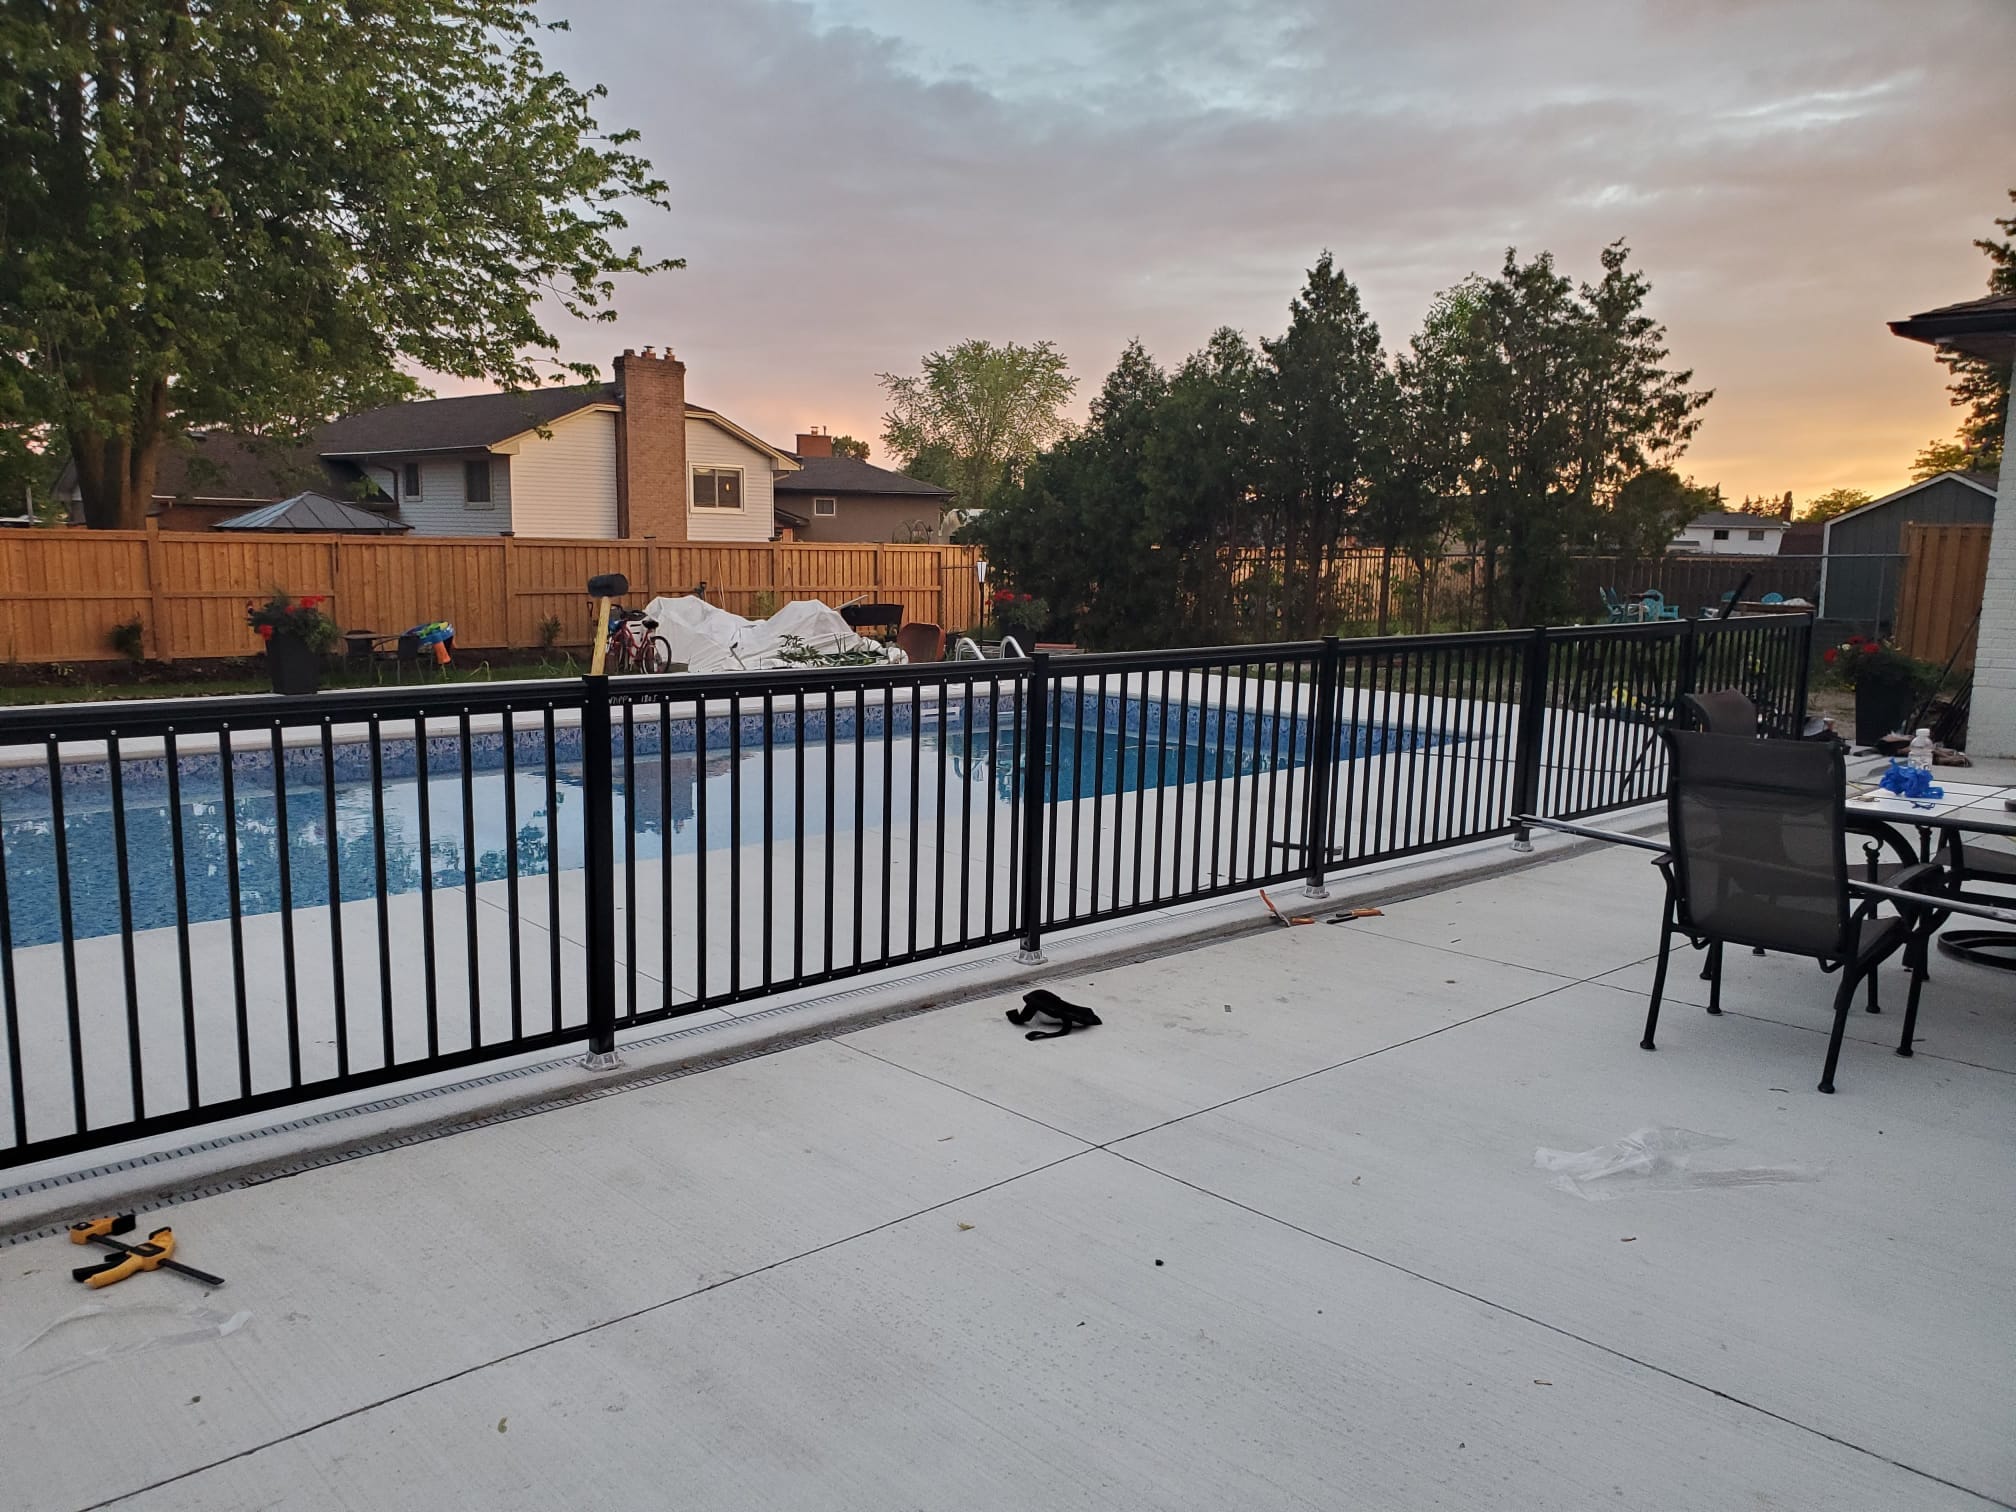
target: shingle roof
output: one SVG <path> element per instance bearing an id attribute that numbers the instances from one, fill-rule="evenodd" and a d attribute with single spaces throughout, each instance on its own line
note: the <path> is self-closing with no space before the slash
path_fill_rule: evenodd
<path id="1" fill-rule="evenodd" d="M 776 492 L 829 495 L 844 494 L 872 494 L 929 497 L 943 499 L 953 497 L 953 491 L 855 458 L 839 457 L 800 456 L 801 471 L 778 476 L 775 485 Z"/>
<path id="2" fill-rule="evenodd" d="M 284 531 L 324 533 L 400 533 L 413 527 L 389 515 L 368 511 L 310 490 L 220 523 L 218 529 Z"/>
<path id="3" fill-rule="evenodd" d="M 1905 320 L 1888 322 L 1893 334 L 1982 358 L 2006 362 L 2016 350 L 2016 294 L 2000 293 L 1924 311 Z"/>
<path id="4" fill-rule="evenodd" d="M 323 427 L 315 437 L 316 450 L 324 457 L 356 456 L 481 449 L 554 421 L 590 405 L 616 403 L 614 385 L 593 384 L 405 402 L 345 416 Z"/>
<path id="5" fill-rule="evenodd" d="M 1744 528 L 1748 529 L 1767 528 L 1786 529 L 1788 523 L 1781 519 L 1737 513 L 1708 513 L 1693 518 L 1685 528 L 1691 529 L 1726 528 Z"/>

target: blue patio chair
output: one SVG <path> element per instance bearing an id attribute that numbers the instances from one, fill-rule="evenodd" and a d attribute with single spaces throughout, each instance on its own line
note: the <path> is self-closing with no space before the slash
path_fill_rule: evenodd
<path id="1" fill-rule="evenodd" d="M 1640 617 L 1646 621 L 1678 620 L 1681 616 L 1677 605 L 1667 605 L 1660 590 L 1649 589 L 1639 595 Z"/>
<path id="2" fill-rule="evenodd" d="M 1622 600 L 1614 588 L 1604 587 L 1599 590 L 1607 616 L 1607 622 L 1612 624 L 1627 623 L 1632 617 L 1632 607 Z"/>

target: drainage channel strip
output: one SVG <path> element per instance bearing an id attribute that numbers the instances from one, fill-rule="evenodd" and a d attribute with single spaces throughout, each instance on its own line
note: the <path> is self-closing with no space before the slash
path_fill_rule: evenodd
<path id="1" fill-rule="evenodd" d="M 899 1004 L 836 1026 L 826 1022 L 651 1072 L 594 1085 L 575 1086 L 547 1098 L 433 1124 L 279 1162 L 196 1185 L 159 1191 L 131 1201 L 151 1212 L 438 1139 L 514 1121 L 639 1088 L 654 1086 L 949 1006 L 1000 990 L 990 981 L 949 994 Z M 576 1057 L 563 1057 L 125 1159 L 0 1189 L 0 1202 L 168 1163 L 192 1155 L 253 1143 L 277 1135 L 330 1125 L 362 1115 L 418 1105 L 441 1096 L 501 1085 L 576 1064 Z M 692 1026 L 620 1044 L 619 1050 L 640 1050 L 698 1038 L 722 1029 L 783 1018 L 812 1008 L 842 1004 L 905 986 L 954 981 L 1003 960 L 999 954 L 962 959 L 896 982 L 870 983 L 805 1002 L 777 1004 L 720 1022 Z M 1431 878 L 1370 891 L 1351 901 L 1372 905 L 1394 904 L 1466 883 L 1546 864 L 1600 848 L 1601 842 L 1581 841 L 1542 854 L 1497 861 L 1455 878 Z M 1210 938 L 1185 937 L 1132 957 L 1124 949 L 1105 954 L 1135 961 L 1198 948 L 1226 935 L 1266 930 L 1269 921 L 1257 919 L 1212 932 Z M 1164 917 L 1126 921 L 1079 937 L 1084 943 L 1137 933 L 1168 922 Z M 14 1232 L 0 1232 L 0 1250 L 65 1232 L 59 1222 Z M 1074 972 L 1098 967 L 1096 958 L 1058 964 Z"/>

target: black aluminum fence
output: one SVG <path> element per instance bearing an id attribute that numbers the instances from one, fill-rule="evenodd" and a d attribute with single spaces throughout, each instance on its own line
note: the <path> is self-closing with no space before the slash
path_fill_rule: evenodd
<path id="1" fill-rule="evenodd" d="M 1686 689 L 1740 686 L 1786 731 L 1801 723 L 1810 622 L 1779 618 L 724 676 L 603 679 L 0 711 L 0 1167 L 586 1043 L 592 1059 L 613 1055 L 618 1031 L 1016 939 L 1032 955 L 1049 932 L 1263 886 L 1321 880 L 1341 868 L 1509 833 L 1514 812 L 1582 816 L 1655 798 L 1666 780 L 1656 729 Z"/>

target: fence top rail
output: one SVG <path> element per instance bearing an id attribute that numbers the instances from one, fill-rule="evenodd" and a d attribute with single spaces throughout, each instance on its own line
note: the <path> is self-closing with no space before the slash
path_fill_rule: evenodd
<path id="1" fill-rule="evenodd" d="M 507 683 L 422 685 L 402 688 L 351 689 L 298 696 L 259 694 L 34 705 L 0 709 L 0 744 L 16 745 L 49 739 L 74 740 L 213 733 L 223 729 L 301 728 L 323 724 L 447 717 L 580 707 L 585 687 L 580 679 L 518 679 Z"/>
<path id="2" fill-rule="evenodd" d="M 681 673 L 624 677 L 610 684 L 610 697 L 617 703 L 689 702 L 738 696 L 744 698 L 860 689 L 901 688 L 935 685 L 959 685 L 1014 681 L 1027 677 L 1033 664 L 1029 659 L 1001 658 L 978 661 L 906 663 L 893 665 L 788 668 L 760 671 L 735 671 L 703 674 Z"/>

